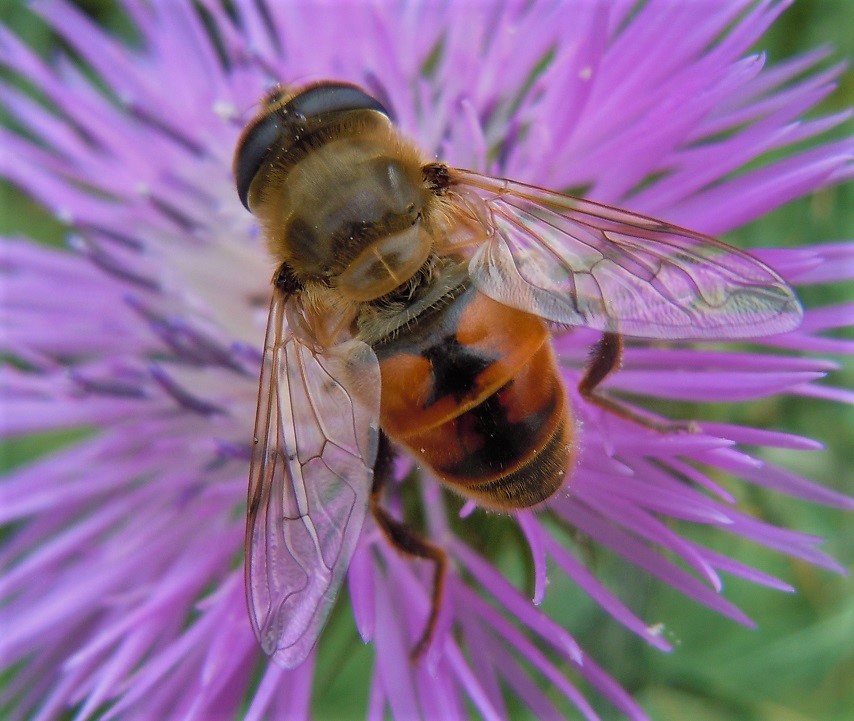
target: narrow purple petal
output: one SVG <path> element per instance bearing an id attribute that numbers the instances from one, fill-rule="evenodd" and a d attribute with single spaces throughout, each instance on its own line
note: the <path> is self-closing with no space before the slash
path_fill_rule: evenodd
<path id="1" fill-rule="evenodd" d="M 823 261 L 815 264 L 811 270 L 797 280 L 802 284 L 821 284 L 849 280 L 854 276 L 854 242 L 841 242 L 837 243 L 813 246 L 809 249 Z"/>
<path id="2" fill-rule="evenodd" d="M 461 701 L 457 686 L 453 682 L 450 674 L 442 673 L 436 674 L 427 662 L 418 665 L 415 672 L 417 689 L 425 719 L 448 719 L 448 721 L 464 721 L 469 718 L 465 705 Z M 494 707 L 494 699 L 490 696 L 489 701 L 490 707 Z M 479 674 L 477 677 L 483 686 L 483 679 Z M 499 718 L 503 718 L 507 715 L 498 713 Z"/>
<path id="3" fill-rule="evenodd" d="M 635 633 L 651 645 L 663 651 L 670 651 L 673 647 L 660 636 L 650 633 L 648 625 L 643 622 L 614 596 L 604 585 L 597 581 L 591 572 L 569 554 L 564 547 L 549 535 L 545 536 L 545 544 L 551 555 L 560 568 L 600 606 L 629 630 Z"/>
<path id="4" fill-rule="evenodd" d="M 486 645 L 486 651 L 494 661 L 495 665 L 503 668 L 505 681 L 530 712 L 533 718 L 540 720 L 557 721 L 566 717 L 558 711 L 546 695 L 536 684 L 524 669 L 504 647 L 492 641 L 491 637 L 485 636 L 483 641 Z M 585 718 L 595 721 L 600 721 L 593 708 L 587 707 L 582 712 Z M 507 718 L 507 714 L 503 712 L 502 717 Z M 472 646 L 476 643 L 472 638 Z"/>
<path id="5" fill-rule="evenodd" d="M 625 501 L 611 498 L 607 492 L 587 490 L 578 497 L 604 515 L 609 516 L 634 533 L 671 550 L 699 574 L 707 579 L 716 591 L 720 590 L 720 580 L 715 572 L 696 551 L 692 544 L 667 527 L 655 517 Z"/>
<path id="6" fill-rule="evenodd" d="M 348 573 L 348 587 L 353 614 L 357 629 L 363 642 L 367 643 L 373 638 L 375 626 L 375 610 L 376 606 L 374 586 L 374 577 L 370 555 L 367 545 L 363 540 L 352 557 Z"/>
<path id="7" fill-rule="evenodd" d="M 505 677 L 500 659 L 502 651 L 502 646 L 497 637 L 486 629 L 474 614 L 461 614 L 459 620 L 461 637 L 465 638 L 471 661 L 472 669 L 480 681 L 484 693 L 493 707 L 501 717 L 507 717 L 507 712 L 502 694 L 501 681 Z"/>
<path id="8" fill-rule="evenodd" d="M 246 711 L 243 721 L 263 721 L 266 717 L 266 712 L 271 704 L 277 689 L 281 683 L 282 677 L 286 672 L 273 664 L 268 664 L 261 681 L 249 707 Z M 309 663 L 309 668 L 313 663 Z"/>
<path id="9" fill-rule="evenodd" d="M 675 472 L 674 477 L 678 479 L 684 478 L 711 492 L 727 503 L 736 503 L 735 496 L 696 468 L 676 458 L 658 461 L 665 467 L 670 469 Z"/>
<path id="10" fill-rule="evenodd" d="M 386 699 L 382 686 L 381 677 L 378 673 L 374 673 L 368 703 L 366 718 L 369 721 L 384 721 L 385 717 Z"/>
<path id="11" fill-rule="evenodd" d="M 524 534 L 531 552 L 534 570 L 534 577 L 535 581 L 532 602 L 538 606 L 542 603 L 546 590 L 547 579 L 546 556 L 543 534 L 543 530 L 537 522 L 534 516 L 527 512 L 519 512 L 514 516 Z"/>
<path id="12" fill-rule="evenodd" d="M 718 235 L 747 222 L 803 194 L 809 188 L 819 188 L 837 181 L 837 174 L 841 166 L 839 158 L 852 152 L 851 143 L 846 140 L 813 150 L 807 151 L 747 173 L 720 186 L 695 194 L 691 200 L 680 205 L 679 211 L 668 216 L 669 220 L 683 226 L 689 226 L 714 235 Z"/>
<path id="13" fill-rule="evenodd" d="M 562 517 L 601 544 L 696 601 L 746 626 L 754 626 L 753 622 L 742 612 L 708 586 L 689 574 L 655 551 L 648 545 L 603 517 L 592 508 L 573 502 L 560 504 L 557 509 Z"/>
<path id="14" fill-rule="evenodd" d="M 493 707 L 487 695 L 482 688 L 479 680 L 472 672 L 464 656 L 455 644 L 447 644 L 447 660 L 459 680 L 461 687 L 465 689 L 467 695 L 484 719 L 491 721 L 501 721 L 502 717 Z"/>
<path id="15" fill-rule="evenodd" d="M 854 498 L 819 485 L 792 472 L 766 463 L 761 468 L 743 469 L 740 473 L 740 477 L 751 483 L 815 503 L 828 505 L 851 510 L 854 509 Z"/>
<path id="16" fill-rule="evenodd" d="M 548 659 L 544 654 L 503 616 L 465 586 L 453 590 L 460 595 L 460 602 L 476 611 L 481 618 L 499 631 L 502 638 L 511 643 L 517 651 L 521 653 L 526 660 L 540 670 L 549 681 L 589 719 L 598 718 L 588 703 L 578 691 Z M 588 661 L 586 655 L 574 662 L 582 669 Z"/>
<path id="17" fill-rule="evenodd" d="M 738 372 L 733 370 L 725 375 L 715 375 L 703 371 L 695 372 L 684 370 L 677 373 L 662 371 L 638 371 L 627 368 L 614 379 L 613 386 L 629 392 L 652 394 L 658 397 L 684 401 L 703 402 L 729 401 L 734 402 L 756 399 L 787 391 L 804 384 L 810 383 L 823 377 L 823 372 Z"/>
<path id="18" fill-rule="evenodd" d="M 553 645 L 569 658 L 578 663 L 584 654 L 569 633 L 542 614 L 532 613 L 526 599 L 514 589 L 493 568 L 470 549 L 454 539 L 451 548 L 452 553 L 479 582 L 488 587 L 493 595 L 511 614 L 515 614 L 533 630 L 548 638 Z"/>
<path id="19" fill-rule="evenodd" d="M 791 593 L 796 592 L 793 586 L 770 575 L 734 560 L 724 555 L 705 548 L 702 552 L 709 562 L 719 570 L 745 579 L 751 582 L 784 592 Z"/>
<path id="20" fill-rule="evenodd" d="M 409 662 L 409 634 L 401 625 L 403 621 L 395 609 L 393 601 L 398 595 L 387 578 L 377 577 L 375 598 L 376 606 L 375 616 L 377 620 L 374 638 L 376 646 L 376 658 L 379 672 L 383 680 L 383 688 L 394 717 L 404 719 L 421 718 L 416 701 L 417 696 L 412 675 L 412 666 Z"/>

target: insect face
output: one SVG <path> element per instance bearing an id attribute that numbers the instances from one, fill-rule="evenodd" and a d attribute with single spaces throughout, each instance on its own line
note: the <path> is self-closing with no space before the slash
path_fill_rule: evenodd
<path id="1" fill-rule="evenodd" d="M 245 131 L 236 153 L 235 172 L 242 201 L 260 219 L 273 255 L 290 266 L 301 283 L 332 286 L 346 299 L 359 302 L 383 296 L 406 281 L 425 263 L 433 244 L 424 209 L 436 200 L 424 186 L 421 157 L 393 128 L 383 107 L 360 90 L 351 86 L 326 84 L 312 87 L 286 100 L 274 94 L 259 117 Z"/>

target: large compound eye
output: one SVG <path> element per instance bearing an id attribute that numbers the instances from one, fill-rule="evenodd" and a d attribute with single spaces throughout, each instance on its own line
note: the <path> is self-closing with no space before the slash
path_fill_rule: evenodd
<path id="1" fill-rule="evenodd" d="M 323 116 L 357 110 L 373 110 L 389 116 L 382 104 L 355 86 L 337 83 L 324 83 L 310 87 L 296 95 L 286 103 L 267 115 L 263 115 L 247 127 L 237 147 L 234 164 L 234 172 L 237 191 L 242 204 L 249 210 L 248 197 L 251 184 L 273 149 L 281 148 L 282 135 L 287 132 L 295 139 L 308 122 L 322 120 Z"/>
<path id="2" fill-rule="evenodd" d="M 234 172 L 237 191 L 242 204 L 249 210 L 248 199 L 249 190 L 253 180 L 284 130 L 285 123 L 283 118 L 277 111 L 261 118 L 253 125 L 247 128 L 236 150 L 234 164 Z"/>
<path id="3" fill-rule="evenodd" d="M 305 118 L 310 119 L 326 114 L 356 110 L 374 110 L 388 116 L 389 114 L 383 105 L 356 86 L 346 84 L 330 83 L 323 83 L 308 88 L 291 99 L 285 106 L 286 111 L 301 115 Z"/>

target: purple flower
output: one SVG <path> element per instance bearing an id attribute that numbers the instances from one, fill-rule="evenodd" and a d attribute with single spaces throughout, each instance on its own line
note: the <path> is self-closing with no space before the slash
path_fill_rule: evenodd
<path id="1" fill-rule="evenodd" d="M 830 91 L 841 68 L 818 69 L 826 53 L 818 51 L 771 67 L 749 50 L 784 8 L 783 2 L 675 3 L 562 3 L 338 5 L 238 2 L 227 13 L 219 3 L 122 3 L 140 36 L 132 45 L 107 34 L 65 0 L 35 2 L 34 9 L 72 49 L 42 60 L 8 30 L 0 30 L 0 63 L 35 92 L 4 81 L 5 102 L 15 129 L 2 130 L 1 172 L 70 228 L 68 251 L 9 237 L 2 243 L 2 351 L 16 361 L 2 369 L 2 431 L 7 437 L 79 428 L 66 445 L 2 478 L 3 563 L 0 653 L 6 667 L 3 706 L 9 719 L 97 718 L 307 718 L 315 668 L 315 655 L 291 672 L 266 662 L 248 624 L 241 570 L 248 449 L 272 262 L 234 190 L 230 166 L 237 136 L 270 82 L 331 78 L 361 84 L 382 100 L 404 132 L 449 163 L 555 188 L 584 188 L 586 195 L 715 235 L 729 231 L 796 197 L 852 177 L 852 139 L 801 145 L 840 124 L 848 114 L 799 119 Z M 579 557 L 570 527 L 692 600 L 747 626 L 753 622 L 721 594 L 721 573 L 785 591 L 789 585 L 679 533 L 693 524 L 708 526 L 831 570 L 840 567 L 817 548 L 821 539 L 754 519 L 719 481 L 723 476 L 817 503 L 853 508 L 851 500 L 749 453 L 743 446 L 808 450 L 820 444 L 782 431 L 701 421 L 699 434 L 657 434 L 586 404 L 574 391 L 595 333 L 579 330 L 554 340 L 566 385 L 582 430 L 580 457 L 567 490 L 545 511 L 498 519 L 460 504 L 402 458 L 386 504 L 397 517 L 417 495 L 428 535 L 452 561 L 435 640 L 420 665 L 407 661 L 430 607 L 431 567 L 399 555 L 368 520 L 348 573 L 349 602 L 358 632 L 375 649 L 367 717 L 467 719 L 473 706 L 485 719 L 508 718 L 508 699 L 515 695 L 538 718 L 556 718 L 573 706 L 586 718 L 599 718 L 579 685 L 632 719 L 646 718 L 642 709 L 547 610 L 549 576 L 567 578 L 617 621 L 656 649 L 670 650 L 665 619 L 638 617 Z M 836 366 L 815 354 L 851 352 L 854 345 L 833 333 L 848 324 L 852 307 L 809 308 L 799 329 L 746 346 L 632 343 L 607 388 L 632 394 L 653 411 L 656 399 L 707 402 L 755 400 L 778 394 L 851 402 L 851 393 L 817 381 Z M 854 243 L 756 252 L 790 282 L 803 287 L 852 279 Z M 520 529 L 533 562 L 533 590 L 509 582 L 472 529 L 485 523 Z"/>

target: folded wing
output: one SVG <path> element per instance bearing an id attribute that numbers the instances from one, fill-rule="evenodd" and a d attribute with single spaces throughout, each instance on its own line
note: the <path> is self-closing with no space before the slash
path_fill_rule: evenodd
<path id="1" fill-rule="evenodd" d="M 459 210 L 484 228 L 487 237 L 470 261 L 469 272 L 478 289 L 494 299 L 558 323 L 581 325 L 636 337 L 664 339 L 725 339 L 746 338 L 785 332 L 799 326 L 803 311 L 791 287 L 773 270 L 750 255 L 713 238 L 642 215 L 507 180 L 493 178 L 464 170 L 452 170 L 449 194 Z"/>
<path id="2" fill-rule="evenodd" d="M 379 401 L 379 366 L 373 351 L 365 343 L 351 341 L 323 350 L 303 341 L 290 329 L 286 319 L 286 305 L 297 302 L 276 291 L 272 301 L 266 337 L 249 486 L 246 540 L 246 592 L 252 625 L 264 651 L 287 669 L 300 664 L 312 649 L 331 610 L 359 537 L 369 500 L 378 435 Z"/>

